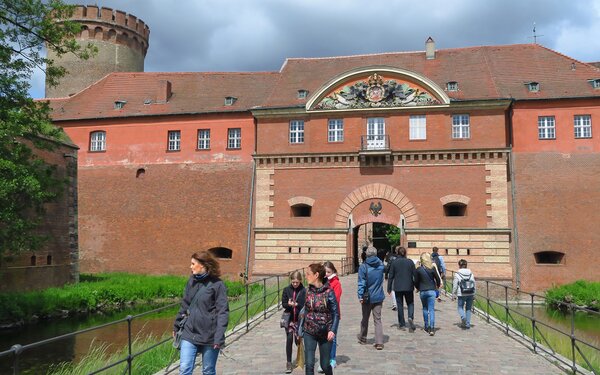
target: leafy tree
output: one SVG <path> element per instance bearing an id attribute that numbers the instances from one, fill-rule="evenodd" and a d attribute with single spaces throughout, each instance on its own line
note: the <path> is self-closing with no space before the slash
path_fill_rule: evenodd
<path id="1" fill-rule="evenodd" d="M 398 227 L 391 225 L 389 225 L 386 230 L 385 236 L 386 236 L 392 248 L 394 248 L 400 244 L 401 231 Z"/>
<path id="2" fill-rule="evenodd" d="M 28 94 L 30 80 L 34 69 L 45 69 L 47 82 L 54 86 L 65 73 L 64 68 L 55 66 L 53 62 L 43 56 L 44 46 L 55 51 L 58 56 L 72 52 L 83 58 L 87 58 L 96 51 L 91 45 L 80 47 L 73 38 L 80 29 L 79 25 L 71 21 L 56 22 L 57 19 L 66 19 L 73 15 L 74 8 L 56 0 L 0 0 L 0 259 L 9 252 L 13 254 L 26 250 L 33 250 L 39 247 L 44 237 L 34 231 L 43 214 L 44 204 L 56 198 L 59 193 L 62 182 L 54 176 L 54 168 L 36 156 L 35 149 L 51 149 L 54 139 L 60 139 L 62 130 L 52 126 L 49 115 L 49 107 L 47 103 L 35 101 Z"/>

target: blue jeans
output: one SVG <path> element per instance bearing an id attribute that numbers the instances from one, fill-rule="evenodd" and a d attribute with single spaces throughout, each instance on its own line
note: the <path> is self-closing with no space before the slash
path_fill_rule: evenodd
<path id="1" fill-rule="evenodd" d="M 458 296 L 458 313 L 461 319 L 465 319 L 466 323 L 465 325 L 468 329 L 470 327 L 471 315 L 474 298 L 473 294 L 468 296 Z M 466 308 L 466 313 L 464 312 Z"/>
<path id="2" fill-rule="evenodd" d="M 305 353 L 305 375 L 314 375 L 315 357 L 315 353 L 317 345 L 319 346 L 320 363 L 322 369 L 326 375 L 333 375 L 333 371 L 330 364 L 330 355 L 332 342 L 325 339 L 318 339 L 311 335 L 305 332 L 303 336 Z"/>
<path id="3" fill-rule="evenodd" d="M 219 349 L 213 349 L 212 345 L 197 345 L 185 340 L 181 340 L 180 357 L 180 375 L 192 375 L 195 364 L 196 354 L 201 351 L 202 357 L 202 375 L 216 375 L 216 365 L 219 353 Z"/>
<path id="4" fill-rule="evenodd" d="M 420 291 L 420 298 L 422 303 L 423 309 L 424 325 L 426 329 L 435 327 L 435 309 L 434 311 L 436 296 L 435 290 L 429 290 L 425 291 Z"/>

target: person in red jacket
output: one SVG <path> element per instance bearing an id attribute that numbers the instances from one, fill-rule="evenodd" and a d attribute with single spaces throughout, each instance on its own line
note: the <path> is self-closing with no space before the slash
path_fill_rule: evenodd
<path id="1" fill-rule="evenodd" d="M 342 292 L 342 288 L 341 284 L 337 275 L 337 270 L 333 263 L 329 261 L 324 262 L 325 272 L 326 277 L 328 280 L 330 288 L 333 289 L 338 305 L 338 309 L 340 320 L 341 318 L 341 307 L 340 303 Z M 335 336 L 332 345 L 330 359 L 331 367 L 335 368 L 337 364 L 336 359 L 337 333 L 338 332 L 334 332 Z"/>

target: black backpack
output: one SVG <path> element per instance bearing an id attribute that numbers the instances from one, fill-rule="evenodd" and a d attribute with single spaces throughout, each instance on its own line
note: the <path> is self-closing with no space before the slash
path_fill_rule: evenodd
<path id="1" fill-rule="evenodd" d="M 467 278 L 465 278 L 459 273 L 457 273 L 460 279 L 459 284 L 460 292 L 461 290 L 461 295 L 465 296 L 466 295 L 471 295 L 475 294 L 475 283 L 472 277 L 473 276 L 472 272 Z"/>

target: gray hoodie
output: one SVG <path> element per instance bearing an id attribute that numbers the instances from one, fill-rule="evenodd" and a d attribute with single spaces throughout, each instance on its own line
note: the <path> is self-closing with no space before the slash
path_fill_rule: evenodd
<path id="1" fill-rule="evenodd" d="M 459 285 L 461 280 L 471 278 L 472 281 L 475 282 L 475 279 L 473 274 L 471 270 L 467 268 L 460 268 L 454 275 L 453 283 L 453 287 L 452 291 L 453 295 L 460 297 L 462 294 Z"/>

